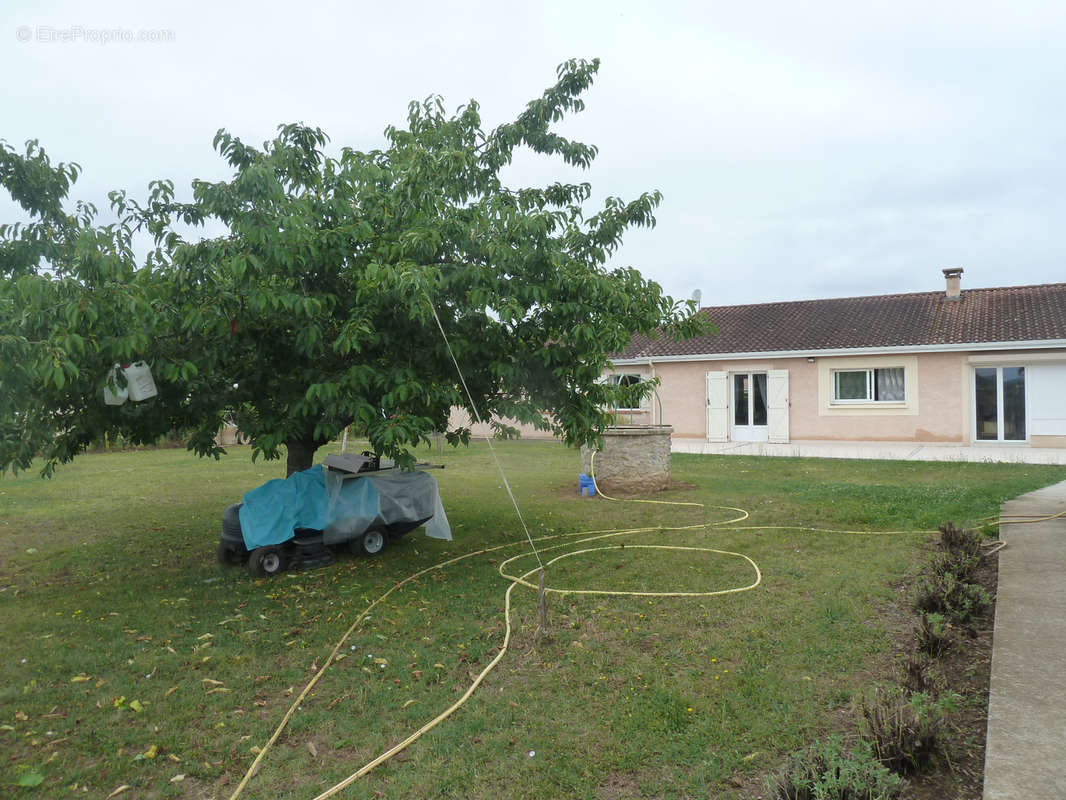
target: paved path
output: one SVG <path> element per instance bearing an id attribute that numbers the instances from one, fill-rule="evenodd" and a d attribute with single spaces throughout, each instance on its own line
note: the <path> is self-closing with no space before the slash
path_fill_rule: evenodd
<path id="1" fill-rule="evenodd" d="M 1008 524 L 1001 526 L 1001 538 L 1008 543 L 1000 554 L 985 764 L 984 800 L 1063 800 L 1066 796 L 1066 518 L 1030 524 Z M 1066 512 L 1066 481 L 1019 497 L 1002 505 L 1002 515 L 1049 515 Z"/>
<path id="2" fill-rule="evenodd" d="M 1026 446 L 991 444 L 978 444 L 967 446 L 957 444 L 906 442 L 859 442 L 795 441 L 785 444 L 761 442 L 708 442 L 704 439 L 676 437 L 672 438 L 672 452 L 682 453 L 871 459 L 939 461 L 994 462 L 1047 464 L 1066 464 L 1066 448 L 1033 448 Z"/>

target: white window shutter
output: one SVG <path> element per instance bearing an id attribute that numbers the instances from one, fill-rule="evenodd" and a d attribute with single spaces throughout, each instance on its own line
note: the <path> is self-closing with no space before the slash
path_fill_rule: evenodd
<path id="1" fill-rule="evenodd" d="M 723 442 L 728 440 L 728 401 L 729 395 L 728 372 L 706 372 L 707 422 L 707 441 Z"/>
<path id="2" fill-rule="evenodd" d="M 789 403 L 788 370 L 768 370 L 768 402 L 767 406 L 768 436 L 768 441 L 778 443 L 789 443 Z"/>

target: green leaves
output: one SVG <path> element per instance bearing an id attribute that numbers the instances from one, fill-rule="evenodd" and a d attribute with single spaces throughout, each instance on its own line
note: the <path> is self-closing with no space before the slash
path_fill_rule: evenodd
<path id="1" fill-rule="evenodd" d="M 383 455 L 402 459 L 432 431 L 448 431 L 453 407 L 477 407 L 482 416 L 554 427 L 571 443 L 593 442 L 608 420 L 596 379 L 633 333 L 701 333 L 692 305 L 677 304 L 635 270 L 604 267 L 631 226 L 653 226 L 658 191 L 628 201 L 609 197 L 597 213 L 585 213 L 593 191 L 588 183 L 506 187 L 500 172 L 520 146 L 580 168 L 592 163 L 597 147 L 565 138 L 552 129 L 569 114 L 579 112 L 600 62 L 573 60 L 559 66 L 558 81 L 511 122 L 486 133 L 475 101 L 449 114 L 438 96 L 410 104 L 406 129 L 387 128 L 385 149 L 362 152 L 344 147 L 335 158 L 322 151 L 329 139 L 319 128 L 282 124 L 274 138 L 257 148 L 220 129 L 213 146 L 234 172 L 226 181 L 193 181 L 193 204 L 175 204 L 172 182 L 154 181 L 144 206 L 119 191 L 109 196 L 120 222 L 99 227 L 91 204 L 79 204 L 75 216 L 62 213 L 77 165 L 53 165 L 34 141 L 23 156 L 0 146 L 0 181 L 33 215 L 33 222 L 0 227 L 0 350 L 0 384 L 19 399 L 0 402 L 0 469 L 25 467 L 38 451 L 52 464 L 67 460 L 104 431 L 119 431 L 138 442 L 172 429 L 187 430 L 189 447 L 206 456 L 220 452 L 212 436 L 224 419 L 235 420 L 258 456 L 278 457 L 282 445 L 307 454 L 353 423 Z M 154 368 L 161 394 L 147 403 L 104 408 L 99 398 L 110 365 L 145 358 Z M 150 231 L 157 247 L 138 263 L 131 240 L 138 227 Z M 432 313 L 435 309 L 474 399 L 467 398 Z M 210 222 L 226 234 L 186 240 L 179 229 Z M 448 441 L 464 442 L 470 432 L 457 428 Z"/>
<path id="2" fill-rule="evenodd" d="M 29 771 L 22 774 L 16 782 L 17 787 L 32 788 L 40 785 L 45 779 L 41 773 L 33 771 Z"/>

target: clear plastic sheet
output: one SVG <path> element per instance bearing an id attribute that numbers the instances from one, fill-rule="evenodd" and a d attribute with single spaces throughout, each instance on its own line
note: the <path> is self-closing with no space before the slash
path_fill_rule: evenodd
<path id="1" fill-rule="evenodd" d="M 436 479 L 424 472 L 389 471 L 356 475 L 316 467 L 296 473 L 283 480 L 273 480 L 245 494 L 239 517 L 247 549 L 280 544 L 292 538 L 295 528 L 306 528 L 323 531 L 325 544 L 339 544 L 362 535 L 368 528 L 394 529 L 425 522 L 427 536 L 451 541 L 451 530 L 440 498 Z"/>
<path id="2" fill-rule="evenodd" d="M 329 521 L 324 532 L 325 544 L 333 544 L 345 541 L 360 535 L 368 528 L 416 522 L 429 519 L 425 523 L 427 537 L 452 540 L 450 526 L 443 508 L 436 480 L 427 473 L 419 471 L 406 472 L 396 471 L 364 474 L 360 477 L 325 469 L 325 481 Z"/>

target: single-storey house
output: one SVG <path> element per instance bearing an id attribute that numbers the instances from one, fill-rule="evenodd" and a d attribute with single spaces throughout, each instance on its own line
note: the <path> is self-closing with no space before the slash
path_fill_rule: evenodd
<path id="1" fill-rule="evenodd" d="M 943 291 L 702 308 L 719 331 L 716 335 L 679 342 L 638 336 L 612 359 L 616 372 L 608 379 L 629 382 L 653 376 L 661 381 L 656 394 L 638 408 L 620 411 L 625 422 L 672 425 L 675 438 L 704 439 L 709 442 L 744 441 L 790 442 L 801 441 L 908 442 L 1066 449 L 1066 283 L 961 290 L 962 269 L 945 269 L 946 287 Z"/>

